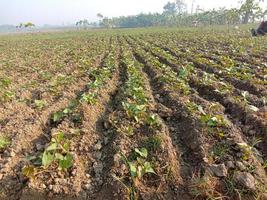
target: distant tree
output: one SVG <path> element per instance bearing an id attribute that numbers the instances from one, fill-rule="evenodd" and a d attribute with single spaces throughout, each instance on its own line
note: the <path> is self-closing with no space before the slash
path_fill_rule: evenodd
<path id="1" fill-rule="evenodd" d="M 22 24 L 21 22 L 20 24 L 15 27 L 18 28 L 23 28 L 24 26 L 23 22 Z"/>
<path id="2" fill-rule="evenodd" d="M 26 22 L 28 23 L 23 24 L 25 23 L 20 23 L 20 24 L 15 27 L 17 28 L 29 28 L 36 27 L 34 26 L 36 25 L 31 22 Z"/>
<path id="3" fill-rule="evenodd" d="M 228 10 L 226 10 L 225 15 L 226 19 L 226 23 L 229 25 L 230 24 L 238 24 L 240 21 L 240 14 L 238 9 L 234 8 Z"/>
<path id="4" fill-rule="evenodd" d="M 86 19 L 82 20 L 78 20 L 80 21 L 76 22 L 76 26 L 79 28 L 83 28 L 86 29 L 90 24 L 88 20 Z"/>
<path id="5" fill-rule="evenodd" d="M 255 23 L 256 19 L 262 19 L 263 18 L 263 14 L 264 12 L 262 8 L 260 7 L 257 8 L 257 10 L 256 8 L 252 14 L 251 19 L 252 23 Z"/>
<path id="6" fill-rule="evenodd" d="M 35 24 L 31 23 L 33 22 L 29 22 L 23 25 L 25 26 L 23 27 L 28 28 L 35 27 Z"/>
<path id="7" fill-rule="evenodd" d="M 81 20 L 77 22 L 76 21 L 76 26 L 79 27 L 82 25 L 82 20 Z"/>
<path id="8" fill-rule="evenodd" d="M 258 14 L 260 9 L 259 2 L 264 1 L 262 0 L 241 0 L 240 3 L 241 3 L 240 12 L 242 18 L 242 22 L 243 24 L 247 24 L 253 15 L 258 12 Z"/>
<path id="9" fill-rule="evenodd" d="M 86 19 L 83 20 L 83 25 L 85 28 L 88 27 L 89 23 L 90 22 Z"/>
<path id="10" fill-rule="evenodd" d="M 104 27 L 109 28 L 113 28 L 114 26 L 114 21 L 113 20 L 106 17 L 104 18 L 103 19 L 101 23 Z"/>
<path id="11" fill-rule="evenodd" d="M 163 13 L 167 15 L 175 15 L 177 11 L 176 4 L 174 3 L 169 2 L 163 7 L 164 11 Z"/>
<path id="12" fill-rule="evenodd" d="M 266 14 L 267 16 L 267 9 L 263 11 L 262 16 L 261 17 L 263 22 L 265 19 Z"/>
<path id="13" fill-rule="evenodd" d="M 176 0 L 176 9 L 179 15 L 183 14 L 187 12 L 187 4 L 183 1 L 185 0 Z"/>

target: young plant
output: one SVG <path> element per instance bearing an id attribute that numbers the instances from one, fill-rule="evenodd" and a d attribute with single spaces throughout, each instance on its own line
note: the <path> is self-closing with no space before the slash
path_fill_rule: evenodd
<path id="1" fill-rule="evenodd" d="M 202 115 L 201 117 L 201 121 L 209 127 L 212 128 L 216 127 L 220 127 L 226 125 L 226 123 L 223 118 L 223 116 L 218 115 L 214 116 L 208 115 Z"/>
<path id="2" fill-rule="evenodd" d="M 12 83 L 10 79 L 8 78 L 3 78 L 1 79 L 0 77 L 0 88 L 6 88 Z"/>
<path id="3" fill-rule="evenodd" d="M 65 170 L 63 169 L 69 169 L 73 164 L 73 156 L 70 154 L 69 149 L 70 143 L 66 138 L 65 140 L 65 136 L 63 132 L 59 132 L 52 137 L 51 142 L 47 148 L 45 150 L 42 156 L 42 165 L 46 168 L 54 162 L 57 162 L 58 164 L 59 169 Z"/>
<path id="4" fill-rule="evenodd" d="M 36 108 L 40 110 L 44 108 L 46 105 L 46 101 L 44 100 L 34 100 L 34 104 Z"/>
<path id="5" fill-rule="evenodd" d="M 193 176 L 191 180 L 190 189 L 190 193 L 196 198 L 194 199 L 199 199 L 218 200 L 227 199 L 227 197 L 223 196 L 221 193 L 216 190 L 217 180 L 216 178 L 211 176 L 207 173 L 202 176 L 199 174 L 193 174 Z"/>
<path id="6" fill-rule="evenodd" d="M 7 137 L 1 136 L 0 137 L 0 151 L 5 149 L 10 145 L 10 141 Z"/>
<path id="7" fill-rule="evenodd" d="M 146 110 L 146 105 L 138 105 L 133 103 L 123 102 L 122 103 L 123 107 L 125 110 L 128 116 L 135 119 L 135 120 L 138 124 L 143 117 L 144 117 Z"/>
<path id="8" fill-rule="evenodd" d="M 147 124 L 152 127 L 158 127 L 160 124 L 158 116 L 154 114 L 151 114 L 147 116 L 146 121 Z"/>
<path id="9" fill-rule="evenodd" d="M 87 94 L 83 94 L 81 98 L 82 103 L 83 102 L 86 102 L 91 105 L 92 105 L 96 104 L 97 100 L 97 94 L 93 92 L 94 93 L 90 93 L 86 95 Z"/>
<path id="10" fill-rule="evenodd" d="M 124 156 L 123 155 L 123 160 L 125 161 L 129 168 L 130 174 L 134 182 L 135 180 L 136 179 L 141 179 L 144 175 L 148 173 L 152 173 L 155 174 L 155 172 L 151 165 L 151 163 L 147 161 L 148 152 L 146 148 L 140 148 L 142 149 L 135 148 L 134 150 L 135 156 L 134 154 L 135 159 L 134 159 L 131 161 L 130 161 Z"/>
<path id="11" fill-rule="evenodd" d="M 76 100 L 72 100 L 68 106 L 69 107 L 67 107 L 63 110 L 53 113 L 51 117 L 51 121 L 54 123 L 58 123 L 60 122 L 66 117 L 73 112 L 78 105 L 78 101 Z"/>

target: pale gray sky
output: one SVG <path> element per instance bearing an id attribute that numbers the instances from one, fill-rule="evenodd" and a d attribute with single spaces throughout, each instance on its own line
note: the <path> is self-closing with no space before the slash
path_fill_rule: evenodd
<path id="1" fill-rule="evenodd" d="M 25 22 L 29 21 L 38 25 L 49 24 L 60 25 L 64 23 L 73 23 L 81 19 L 87 19 L 91 21 L 97 20 L 96 15 L 99 12 L 108 17 L 116 16 L 137 14 L 141 12 L 147 13 L 148 12 L 162 12 L 164 6 L 169 0 L 0 0 L 0 24 L 13 24 L 15 25 L 21 22 Z M 213 0 L 195 0 L 195 5 L 199 4 L 203 8 L 208 9 L 222 7 L 220 6 L 232 7 L 237 5 L 238 0 L 225 0 L 221 1 Z M 190 8 L 193 0 L 185 0 Z"/>

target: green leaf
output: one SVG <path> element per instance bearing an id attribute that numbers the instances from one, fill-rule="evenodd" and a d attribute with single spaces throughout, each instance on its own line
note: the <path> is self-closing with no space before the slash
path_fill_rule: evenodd
<path id="1" fill-rule="evenodd" d="M 54 155 L 52 153 L 45 151 L 44 152 L 42 158 L 42 165 L 46 167 L 50 165 L 54 160 Z"/>
<path id="2" fill-rule="evenodd" d="M 69 151 L 70 143 L 69 142 L 65 142 L 63 145 L 63 147 L 65 151 Z"/>
<path id="3" fill-rule="evenodd" d="M 59 143 L 64 140 L 64 133 L 60 131 L 60 133 L 59 131 L 56 135 L 56 141 Z"/>
<path id="4" fill-rule="evenodd" d="M 141 157 L 146 158 L 147 158 L 148 152 L 146 148 L 141 148 L 141 150 L 140 150 L 137 148 L 135 148 L 135 152 L 141 156 Z"/>
<path id="5" fill-rule="evenodd" d="M 53 151 L 57 149 L 57 143 L 53 143 L 49 145 L 46 149 L 46 151 Z"/>
<path id="6" fill-rule="evenodd" d="M 10 140 L 8 138 L 0 136 L 0 149 L 3 149 L 9 146 L 10 144 Z"/>
<path id="7" fill-rule="evenodd" d="M 213 127 L 217 126 L 218 122 L 218 119 L 215 117 L 213 117 L 209 119 L 207 123 L 208 126 Z"/>
<path id="8" fill-rule="evenodd" d="M 59 167 L 62 169 L 67 169 L 71 167 L 72 167 L 73 163 L 73 156 L 71 154 L 67 154 L 62 160 L 59 160 Z"/>
<path id="9" fill-rule="evenodd" d="M 188 74 L 186 69 L 185 68 L 181 68 L 183 69 L 179 70 L 179 76 L 178 74 L 179 78 L 185 78 L 183 77 L 187 76 L 187 74 Z"/>
<path id="10" fill-rule="evenodd" d="M 53 122 L 58 122 L 62 120 L 64 116 L 64 113 L 60 111 L 55 113 L 54 113 L 52 117 Z"/>
<path id="11" fill-rule="evenodd" d="M 64 156 L 63 155 L 59 153 L 55 153 L 55 159 L 59 160 L 63 160 L 64 158 Z"/>
<path id="12" fill-rule="evenodd" d="M 136 177 L 137 175 L 137 170 L 135 164 L 131 162 L 128 162 L 130 170 L 131 177 Z"/>
<path id="13" fill-rule="evenodd" d="M 37 108 L 42 109 L 44 106 L 45 108 L 46 102 L 43 100 L 34 100 L 34 103 Z"/>
<path id="14" fill-rule="evenodd" d="M 145 173 L 154 173 L 155 175 L 155 172 L 150 163 L 151 162 L 145 162 L 144 165 L 144 169 Z"/>
<path id="15" fill-rule="evenodd" d="M 63 111 L 64 114 L 68 114 L 71 113 L 71 109 L 69 108 L 65 108 Z"/>

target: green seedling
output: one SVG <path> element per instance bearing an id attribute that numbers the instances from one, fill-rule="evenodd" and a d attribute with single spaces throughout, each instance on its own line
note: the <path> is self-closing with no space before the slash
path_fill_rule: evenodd
<path id="1" fill-rule="evenodd" d="M 135 119 L 135 120 L 138 124 L 143 117 L 144 117 L 146 110 L 146 105 L 139 105 L 132 103 L 122 102 L 123 107 L 125 110 L 128 116 Z"/>
<path id="2" fill-rule="evenodd" d="M 130 160 L 123 154 L 121 154 L 121 157 L 122 159 L 128 167 L 130 176 L 131 184 L 131 186 L 129 187 L 124 184 L 121 180 L 116 177 L 116 179 L 120 181 L 126 188 L 129 191 L 130 197 L 131 200 L 135 200 L 137 199 L 136 195 L 136 187 L 137 189 L 136 182 L 137 180 L 141 180 L 144 175 L 150 173 L 155 174 L 155 172 L 151 165 L 151 163 L 147 161 L 148 153 L 147 149 L 145 148 L 140 148 L 142 149 L 135 148 L 133 154 L 134 152 L 134 158 Z"/>
<path id="3" fill-rule="evenodd" d="M 63 109 L 65 110 L 58 111 L 52 114 L 51 118 L 52 122 L 57 123 L 59 123 L 61 121 L 70 114 L 73 113 L 73 112 L 78 105 L 78 101 L 76 100 L 72 100 L 67 108 Z"/>
<path id="4" fill-rule="evenodd" d="M 42 157 L 42 164 L 44 167 L 48 167 L 52 162 L 57 161 L 58 161 L 59 167 L 61 169 L 67 169 L 73 166 L 73 158 L 71 154 L 69 152 L 69 146 L 70 144 L 68 140 L 63 137 L 65 137 L 63 132 L 59 132 L 52 137 L 51 142 L 47 148 L 45 150 Z"/>
<path id="5" fill-rule="evenodd" d="M 214 116 L 208 115 L 202 115 L 201 117 L 201 121 L 209 127 L 212 128 L 216 127 L 220 127 L 226 125 L 226 123 L 223 118 L 223 116 L 218 115 Z"/>
<path id="6" fill-rule="evenodd" d="M 0 88 L 6 88 L 10 85 L 11 85 L 12 82 L 11 81 L 9 78 L 5 78 L 1 79 L 0 77 Z"/>
<path id="7" fill-rule="evenodd" d="M 145 174 L 150 173 L 155 173 L 154 169 L 152 167 L 150 162 L 146 161 L 147 160 L 148 152 L 146 148 L 142 148 L 140 149 L 136 148 L 135 147 L 134 152 L 136 155 L 134 160 L 133 161 L 129 161 L 124 155 L 123 158 L 123 159 L 126 163 L 128 165 L 131 177 L 133 180 L 137 178 L 137 179 L 141 179 Z"/>
<path id="8" fill-rule="evenodd" d="M 67 115 L 67 114 L 63 112 L 65 111 L 57 111 L 59 112 L 55 112 L 52 116 L 51 118 L 54 123 L 57 123 L 63 120 Z"/>
<path id="9" fill-rule="evenodd" d="M 238 145 L 242 153 L 242 159 L 244 160 L 248 160 L 250 157 L 252 153 L 252 147 L 249 145 L 245 143 L 238 143 Z"/>
<path id="10" fill-rule="evenodd" d="M 98 79 L 96 79 L 96 80 L 88 84 L 88 88 L 93 89 L 95 89 L 101 86 L 102 82 Z"/>
<path id="11" fill-rule="evenodd" d="M 92 105 L 96 104 L 97 100 L 97 94 L 93 92 L 94 93 L 90 93 L 86 95 L 87 94 L 83 94 L 80 100 L 80 101 L 85 102 L 86 102 L 91 105 Z"/>
<path id="12" fill-rule="evenodd" d="M 22 170 L 23 175 L 24 175 L 30 178 L 34 178 L 38 172 L 48 168 L 49 166 L 53 164 L 57 164 L 59 170 L 66 170 L 72 167 L 73 165 L 73 157 L 70 152 L 69 149 L 70 145 L 70 141 L 66 139 L 64 134 L 63 132 L 59 132 L 55 134 L 54 134 L 49 145 L 46 148 L 40 157 L 41 160 L 40 165 L 41 163 L 41 168 L 37 168 L 33 166 L 29 165 L 25 166 Z M 33 157 L 27 157 L 28 161 L 36 160 L 36 157 L 32 156 Z M 39 163 L 38 159 L 35 163 L 35 164 Z"/>
<path id="13" fill-rule="evenodd" d="M 200 105 L 198 105 L 193 102 L 187 102 L 186 104 L 188 109 L 189 109 L 190 112 L 194 112 L 197 111 L 201 113 L 202 115 L 206 115 L 206 114 L 202 106 Z"/>
<path id="14" fill-rule="evenodd" d="M 1 136 L 0 137 L 0 150 L 6 149 L 10 144 L 11 143 L 9 139 L 7 137 Z"/>
<path id="15" fill-rule="evenodd" d="M 48 80 L 49 80 L 54 76 L 49 72 L 45 72 L 41 73 L 40 77 L 41 75 L 41 79 Z"/>
<path id="16" fill-rule="evenodd" d="M 242 153 L 242 159 L 244 160 L 248 160 L 253 153 L 257 156 L 261 156 L 255 148 L 256 145 L 262 142 L 262 139 L 260 138 L 254 138 L 250 145 L 246 143 L 238 143 L 238 145 Z"/>
<path id="17" fill-rule="evenodd" d="M 147 116 L 146 121 L 147 124 L 152 127 L 158 127 L 160 124 L 158 116 L 154 114 L 151 114 Z"/>
<path id="18" fill-rule="evenodd" d="M 46 105 L 46 101 L 44 100 L 34 100 L 34 104 L 36 108 L 40 110 L 44 108 Z"/>
<path id="19" fill-rule="evenodd" d="M 8 101 L 14 97 L 15 96 L 14 92 L 13 92 L 9 90 L 8 90 L 4 92 L 1 99 L 4 101 Z"/>

